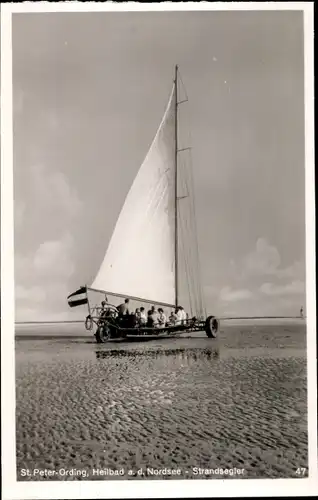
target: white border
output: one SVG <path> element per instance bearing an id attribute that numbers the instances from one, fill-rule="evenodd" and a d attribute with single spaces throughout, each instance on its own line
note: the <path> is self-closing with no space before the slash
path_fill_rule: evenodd
<path id="1" fill-rule="evenodd" d="M 45 2 L 1 4 L 1 215 L 1 277 L 2 285 L 1 306 L 2 316 L 1 320 L 2 366 L 2 462 L 3 496 L 4 500 L 70 498 L 167 498 L 212 497 L 301 496 L 315 495 L 318 490 L 317 457 L 316 348 L 316 299 L 315 276 L 315 198 L 314 167 L 314 100 L 313 41 L 313 2 L 247 2 L 225 3 L 220 2 L 182 3 L 166 2 L 162 4 L 129 2 L 124 4 L 101 3 L 87 2 L 83 3 L 71 2 L 51 3 Z M 285 479 L 207 480 L 119 481 L 42 482 L 16 482 L 15 432 L 15 375 L 14 352 L 14 272 L 13 249 L 13 159 L 12 116 L 12 68 L 11 13 L 44 12 L 79 12 L 146 11 L 236 10 L 300 10 L 304 12 L 305 51 L 305 150 L 306 170 L 305 174 L 306 196 L 306 243 L 307 343 L 308 380 L 309 479 Z"/>

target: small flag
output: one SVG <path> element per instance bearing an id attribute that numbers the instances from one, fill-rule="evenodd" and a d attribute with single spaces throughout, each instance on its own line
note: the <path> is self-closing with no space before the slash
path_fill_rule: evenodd
<path id="1" fill-rule="evenodd" d="M 81 287 L 81 288 L 71 294 L 67 297 L 69 306 L 74 307 L 82 305 L 88 303 L 87 292 L 87 288 L 85 287 Z"/>

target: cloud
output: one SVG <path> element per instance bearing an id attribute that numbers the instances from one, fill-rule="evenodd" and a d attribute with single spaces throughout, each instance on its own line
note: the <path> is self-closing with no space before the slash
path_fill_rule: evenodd
<path id="1" fill-rule="evenodd" d="M 30 301 L 34 303 L 37 303 L 45 301 L 46 297 L 46 295 L 45 291 L 42 287 L 38 286 L 24 287 L 26 286 L 21 285 L 17 285 L 15 288 L 15 299 L 18 301 L 25 301 L 29 302 Z"/>
<path id="2" fill-rule="evenodd" d="M 16 193 L 14 205 L 14 217 L 16 229 L 21 229 L 27 233 L 31 232 L 29 225 L 40 224 L 42 232 L 55 228 L 59 233 L 65 229 L 72 219 L 80 213 L 82 207 L 82 203 L 73 187 L 71 187 L 65 175 L 61 172 L 55 171 L 50 171 L 45 165 L 37 164 L 32 166 L 24 171 L 25 178 L 21 179 L 16 185 Z M 41 234 L 40 230 L 37 234 Z"/>
<path id="3" fill-rule="evenodd" d="M 271 296 L 297 295 L 303 294 L 305 291 L 305 285 L 303 281 L 294 281 L 285 285 L 278 285 L 271 283 L 265 283 L 261 285 L 260 290 L 263 294 Z"/>
<path id="4" fill-rule="evenodd" d="M 301 280 L 305 279 L 306 270 L 305 272 L 305 263 L 302 261 L 297 260 L 290 266 L 286 268 L 277 270 L 276 275 L 280 278 L 293 278 Z"/>
<path id="5" fill-rule="evenodd" d="M 281 262 L 280 255 L 276 247 L 269 244 L 265 238 L 259 238 L 256 243 L 256 248 L 252 252 L 248 254 L 244 260 L 244 269 L 247 274 L 258 275 L 275 274 Z"/>
<path id="6" fill-rule="evenodd" d="M 16 314 L 19 321 L 27 320 L 49 319 L 53 316 L 67 310 L 66 296 L 70 293 L 68 284 L 75 271 L 75 264 L 73 239 L 69 231 L 72 219 L 79 214 L 82 204 L 76 192 L 69 183 L 66 176 L 61 172 L 52 170 L 41 164 L 36 164 L 24 170 L 24 176 L 16 187 L 15 218 L 16 235 L 15 240 L 17 250 L 15 254 Z M 33 234 L 33 241 L 29 238 Z M 19 191 L 24 193 L 19 196 Z M 70 315 L 66 312 L 66 317 Z"/>
<path id="7" fill-rule="evenodd" d="M 240 289 L 234 290 L 230 288 L 232 287 L 226 286 L 221 289 L 220 295 L 220 299 L 223 301 L 228 302 L 232 302 L 244 300 L 249 299 L 252 297 L 252 293 L 250 290 L 246 289 Z"/>
<path id="8" fill-rule="evenodd" d="M 33 260 L 33 268 L 37 276 L 54 277 L 54 281 L 58 278 L 67 279 L 74 273 L 74 264 L 71 257 L 72 243 L 71 235 L 67 234 L 59 241 L 47 241 L 41 244 L 36 251 Z"/>
<path id="9" fill-rule="evenodd" d="M 208 297 L 215 297 L 217 296 L 219 292 L 219 288 L 215 286 L 211 285 L 205 285 L 204 288 L 204 294 Z"/>
<path id="10" fill-rule="evenodd" d="M 305 265 L 303 261 L 297 260 L 291 265 L 285 268 L 281 268 L 281 258 L 278 249 L 272 245 L 264 238 L 258 238 L 255 249 L 247 255 L 243 262 L 243 270 L 242 275 L 246 277 L 257 276 L 274 276 L 280 279 L 285 278 L 290 278 L 296 280 L 305 280 Z"/>
<path id="11" fill-rule="evenodd" d="M 15 272 L 16 282 L 15 293 L 17 320 L 23 321 L 28 320 L 51 319 L 62 312 L 68 317 L 68 313 L 62 311 L 67 309 L 66 297 L 70 292 L 68 285 L 69 279 L 74 273 L 75 269 L 72 256 L 73 242 L 71 235 L 66 232 L 60 240 L 56 240 L 46 241 L 40 244 L 34 253 L 24 256 L 17 254 L 15 260 Z"/>
<path id="12" fill-rule="evenodd" d="M 64 218 L 66 216 L 74 217 L 79 211 L 82 204 L 75 191 L 69 184 L 64 174 L 55 170 L 50 172 L 44 165 L 38 164 L 30 166 L 31 180 L 33 191 L 33 199 L 37 199 L 37 203 L 44 211 L 53 210 L 57 216 L 62 212 Z"/>

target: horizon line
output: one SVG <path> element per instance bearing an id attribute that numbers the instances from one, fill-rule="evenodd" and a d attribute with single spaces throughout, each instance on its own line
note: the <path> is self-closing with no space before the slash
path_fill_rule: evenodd
<path id="1" fill-rule="evenodd" d="M 217 319 L 222 320 L 242 320 L 247 319 L 245 320 L 260 319 L 306 319 L 306 316 L 247 316 L 225 317 L 216 317 Z M 32 321 L 16 321 L 14 325 L 23 324 L 50 324 L 71 323 L 81 323 L 85 321 L 81 320 L 42 320 L 44 321 L 38 320 Z"/>

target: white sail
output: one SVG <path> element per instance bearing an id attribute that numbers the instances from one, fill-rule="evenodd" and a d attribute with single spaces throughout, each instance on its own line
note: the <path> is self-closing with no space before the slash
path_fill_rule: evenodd
<path id="1" fill-rule="evenodd" d="M 175 123 L 175 103 L 176 95 L 174 87 L 164 116 L 148 153 L 130 189 L 118 219 L 105 256 L 101 266 L 91 288 L 162 303 L 175 304 Z"/>

